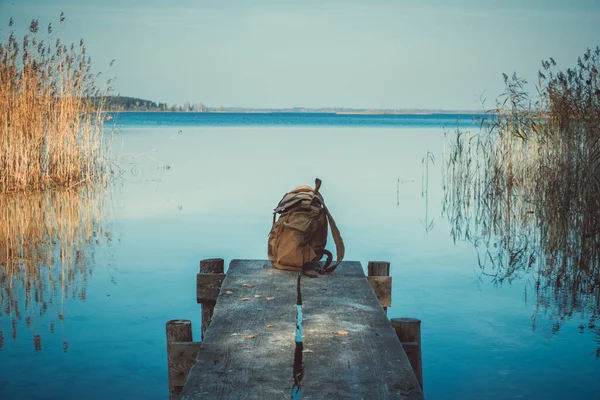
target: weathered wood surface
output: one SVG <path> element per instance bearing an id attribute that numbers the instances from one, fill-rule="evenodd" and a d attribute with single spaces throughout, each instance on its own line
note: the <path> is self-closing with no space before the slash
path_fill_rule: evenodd
<path id="1" fill-rule="evenodd" d="M 376 296 L 380 302 L 382 307 L 386 308 L 391 306 L 392 296 L 392 277 L 388 276 L 370 276 L 366 278 L 373 289 Z"/>
<path id="2" fill-rule="evenodd" d="M 390 262 L 382 261 L 370 261 L 368 264 L 368 276 L 389 276 L 390 272 Z"/>
<path id="3" fill-rule="evenodd" d="M 211 322 L 217 295 L 220 291 L 220 287 L 215 286 L 223 280 L 215 277 L 224 274 L 224 260 L 221 258 L 211 258 L 209 259 L 204 259 L 200 261 L 200 272 L 197 276 L 197 301 L 202 304 L 202 327 L 201 325 L 202 338 L 204 338 L 206 330 L 207 330 Z M 211 275 L 213 278 L 203 278 L 202 275 Z M 206 283 L 207 287 L 200 289 L 200 286 Z M 211 279 L 214 279 L 210 284 L 206 281 Z M 201 291 L 206 288 L 206 292 Z"/>
<path id="4" fill-rule="evenodd" d="M 197 276 L 197 280 L 196 284 L 197 288 L 197 302 L 206 305 L 210 305 L 214 306 L 214 304 L 220 292 L 220 289 L 225 276 L 224 274 L 208 274 L 199 273 Z"/>
<path id="5" fill-rule="evenodd" d="M 334 274 L 310 280 L 302 279 L 303 314 L 304 318 L 304 350 L 311 350 L 305 353 L 304 360 L 305 367 L 302 391 L 302 399 L 422 399 L 422 392 L 406 355 L 391 325 L 365 277 L 360 262 L 347 262 L 336 269 Z"/>
<path id="6" fill-rule="evenodd" d="M 171 342 L 170 349 L 168 355 L 170 382 L 174 387 L 178 387 L 179 393 L 184 384 L 190 370 L 190 369 L 194 364 L 201 346 L 201 342 L 193 342 Z"/>
<path id="7" fill-rule="evenodd" d="M 421 343 L 421 332 L 420 328 L 421 322 L 419 319 L 411 318 L 396 318 L 391 320 L 392 326 L 395 330 L 396 334 L 402 345 L 405 351 L 422 390 L 423 389 L 422 366 Z"/>
<path id="8" fill-rule="evenodd" d="M 220 274 L 224 273 L 224 260 L 221 258 L 212 258 L 210 259 L 204 259 L 200 261 L 200 273 L 209 274 Z"/>
<path id="9" fill-rule="evenodd" d="M 189 368 L 189 362 L 186 369 L 181 357 L 175 354 L 177 343 L 192 343 L 192 328 L 191 321 L 187 320 L 172 320 L 167 322 L 166 327 L 167 352 L 168 366 L 168 378 L 170 399 L 177 399 L 181 393 Z M 196 352 L 199 350 L 196 345 Z"/>
<path id="10" fill-rule="evenodd" d="M 218 297 L 212 321 L 184 388 L 180 399 L 269 399 L 290 398 L 294 382 L 293 371 L 295 344 L 297 285 L 297 273 L 273 269 L 268 261 L 250 260 L 233 260 L 230 266 Z M 344 262 L 330 276 L 320 276 L 314 279 L 303 277 L 301 281 L 304 319 L 303 352 L 304 373 L 301 387 L 302 399 L 422 399 L 422 393 L 414 373 L 393 329 L 365 276 L 359 262 Z"/>
<path id="11" fill-rule="evenodd" d="M 234 260 L 230 265 L 215 307 L 212 321 L 206 332 L 196 364 L 192 368 L 180 399 L 276 399 L 289 397 L 293 384 L 293 372 L 292 367 L 295 345 L 297 273 L 276 270 L 266 261 L 242 261 Z M 255 286 L 248 287 L 243 284 Z"/>
<path id="12" fill-rule="evenodd" d="M 378 277 L 389 277 L 390 273 L 390 262 L 384 261 L 369 261 L 367 267 L 368 275 L 368 279 L 383 307 L 384 312 L 387 314 L 387 309 L 391 304 L 391 276 L 388 284 L 384 285 L 378 279 Z M 386 296 L 389 292 L 389 303 Z"/>

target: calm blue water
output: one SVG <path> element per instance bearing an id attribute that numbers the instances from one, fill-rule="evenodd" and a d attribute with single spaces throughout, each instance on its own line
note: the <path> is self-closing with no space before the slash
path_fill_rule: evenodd
<path id="1" fill-rule="evenodd" d="M 266 238 L 271 225 L 272 209 L 286 191 L 302 183 L 313 183 L 316 175 L 323 180 L 322 192 L 346 242 L 346 259 L 362 261 L 364 268 L 369 260 L 387 260 L 392 263 L 393 301 L 388 317 L 416 317 L 422 320 L 423 362 L 425 394 L 430 399 L 600 399 L 600 362 L 597 358 L 598 338 L 590 326 L 588 305 L 582 305 L 566 318 L 558 316 L 559 301 L 535 296 L 527 277 L 499 287 L 480 272 L 475 249 L 470 243 L 452 241 L 450 225 L 442 215 L 442 155 L 444 148 L 443 126 L 454 127 L 452 116 L 360 116 L 131 113 L 119 116 L 114 145 L 121 173 L 111 194 L 102 205 L 101 231 L 88 247 L 83 269 L 71 268 L 74 285 L 63 291 L 59 283 L 54 296 L 49 288 L 40 290 L 47 300 L 54 299 L 43 313 L 36 301 L 24 305 L 25 289 L 17 278 L 12 287 L 13 308 L 0 316 L 0 399 L 47 399 L 168 398 L 164 323 L 177 318 L 193 320 L 195 338 L 199 338 L 200 310 L 195 299 L 195 276 L 201 258 L 266 258 Z M 436 162 L 429 165 L 428 188 L 424 184 L 423 160 L 430 151 Z M 19 304 L 19 317 L 14 311 L 14 304 Z M 74 207 L 62 207 L 57 214 Z"/>
<path id="2" fill-rule="evenodd" d="M 163 113 L 128 112 L 129 113 L 112 114 L 116 123 L 129 127 L 159 127 L 182 126 L 324 126 L 357 127 L 447 127 L 470 124 L 479 117 L 485 117 L 480 114 L 426 114 L 418 115 L 386 114 L 347 114 L 325 113 L 192 113 L 185 112 Z"/>

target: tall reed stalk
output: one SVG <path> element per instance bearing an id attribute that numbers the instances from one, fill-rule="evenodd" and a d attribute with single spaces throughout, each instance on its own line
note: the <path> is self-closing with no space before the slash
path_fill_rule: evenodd
<path id="1" fill-rule="evenodd" d="M 484 275 L 492 276 L 498 284 L 525 276 L 531 279 L 538 307 L 555 310 L 559 322 L 580 310 L 594 322 L 600 312 L 600 48 L 588 51 L 579 59 L 575 68 L 559 71 L 553 59 L 542 62 L 538 85 L 538 97 L 534 99 L 523 89 L 526 82 L 518 77 L 504 76 L 506 91 L 487 119 L 483 121 L 479 132 L 457 130 L 453 135 L 447 135 L 449 146 L 444 174 L 444 213 L 452 224 L 452 234 L 455 240 L 468 240 L 480 249 L 480 264 Z"/>
<path id="2" fill-rule="evenodd" d="M 0 192 L 35 190 L 57 187 L 69 187 L 102 179 L 106 170 L 102 131 L 104 116 L 101 103 L 92 104 L 90 99 L 99 95 L 91 70 L 91 62 L 82 39 L 77 46 L 63 44 L 60 37 L 52 33 L 52 26 L 48 24 L 47 33 L 42 39 L 38 20 L 33 19 L 27 32 L 20 41 L 12 31 L 4 43 L 0 44 Z M 14 25 L 11 17 L 9 28 Z M 61 13 L 60 22 L 65 20 Z"/>

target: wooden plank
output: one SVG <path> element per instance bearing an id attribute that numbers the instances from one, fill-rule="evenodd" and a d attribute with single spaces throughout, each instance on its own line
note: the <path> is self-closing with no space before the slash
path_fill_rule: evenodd
<path id="1" fill-rule="evenodd" d="M 225 277 L 225 274 L 208 274 L 198 273 L 197 276 L 197 302 L 199 303 L 214 304 L 219 294 L 222 283 Z"/>
<path id="2" fill-rule="evenodd" d="M 260 276 L 271 273 L 273 269 L 274 269 L 269 261 L 263 260 L 241 259 L 235 259 L 237 260 L 232 260 L 228 268 L 227 273 L 228 276 L 236 276 L 241 275 L 246 276 L 255 275 Z M 289 271 L 286 271 L 287 276 L 295 275 L 297 273 Z"/>
<path id="3" fill-rule="evenodd" d="M 196 358 L 201 347 L 201 342 L 172 342 L 169 354 L 168 355 L 169 359 L 170 373 L 172 372 L 171 380 L 171 384 L 176 387 L 180 387 L 180 391 L 184 384 L 190 370 L 193 365 L 195 364 Z"/>
<path id="4" fill-rule="evenodd" d="M 294 355 L 298 356 L 295 339 L 296 323 L 297 273 L 273 269 L 268 261 L 250 260 L 234 260 L 230 265 L 217 300 L 212 322 L 208 330 L 196 363 L 191 370 L 181 396 L 181 400 L 198 399 L 265 399 L 290 397 L 294 383 Z M 304 365 L 300 390 L 303 399 L 366 399 L 377 398 L 422 399 L 423 395 L 408 359 L 365 276 L 359 262 L 343 262 L 332 275 L 322 275 L 314 279 L 302 277 L 303 319 L 303 341 L 301 353 Z"/>
<path id="5" fill-rule="evenodd" d="M 390 307 L 391 305 L 392 277 L 388 276 L 368 276 L 367 279 L 382 307 Z"/>
<path id="6" fill-rule="evenodd" d="M 295 347 L 294 339 L 296 324 L 296 298 L 297 272 L 275 270 L 267 261 L 253 260 L 233 260 L 230 265 L 216 304 L 212 321 L 208 329 L 195 365 L 191 369 L 180 399 L 265 399 L 289 397 L 293 384 L 293 359 Z"/>
<path id="7" fill-rule="evenodd" d="M 360 262 L 346 262 L 338 267 L 334 274 L 313 279 L 302 279 L 301 287 L 303 303 L 304 331 L 303 335 L 305 353 L 303 359 L 305 365 L 301 391 L 303 399 L 320 399 L 324 398 L 343 399 L 422 399 L 423 395 L 408 359 L 391 325 L 365 277 Z"/>

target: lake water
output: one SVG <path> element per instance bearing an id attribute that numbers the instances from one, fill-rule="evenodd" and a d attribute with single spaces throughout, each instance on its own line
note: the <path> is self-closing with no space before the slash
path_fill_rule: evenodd
<path id="1" fill-rule="evenodd" d="M 480 270 L 476 248 L 468 241 L 453 241 L 450 224 L 442 214 L 444 130 L 452 131 L 458 123 L 465 129 L 477 129 L 468 115 L 382 115 L 130 113 L 117 116 L 106 126 L 117 123 L 113 144 L 120 168 L 115 184 L 105 195 L 79 205 L 71 199 L 62 207 L 60 198 L 33 202 L 42 209 L 39 217 L 18 217 L 24 203 L 6 203 L 15 209 L 5 217 L 25 221 L 40 217 L 41 224 L 59 220 L 53 228 L 62 233 L 67 247 L 72 244 L 73 231 L 60 221 L 77 221 L 79 232 L 92 231 L 71 263 L 58 261 L 63 253 L 55 249 L 55 275 L 46 272 L 36 279 L 53 281 L 40 284 L 34 296 L 26 273 L 2 279 L 2 314 L 0 318 L 0 399 L 51 399 L 168 398 L 165 323 L 171 319 L 192 319 L 195 337 L 200 338 L 200 307 L 195 300 L 195 275 L 202 258 L 266 258 L 266 239 L 272 223 L 272 211 L 286 190 L 322 178 L 322 193 L 346 243 L 346 261 L 391 261 L 393 281 L 392 305 L 387 316 L 421 318 L 424 389 L 428 399 L 600 399 L 600 362 L 597 351 L 600 344 L 593 321 L 594 305 L 582 304 L 566 316 L 557 312 L 561 299 L 535 297 L 529 276 L 498 286 Z"/>

